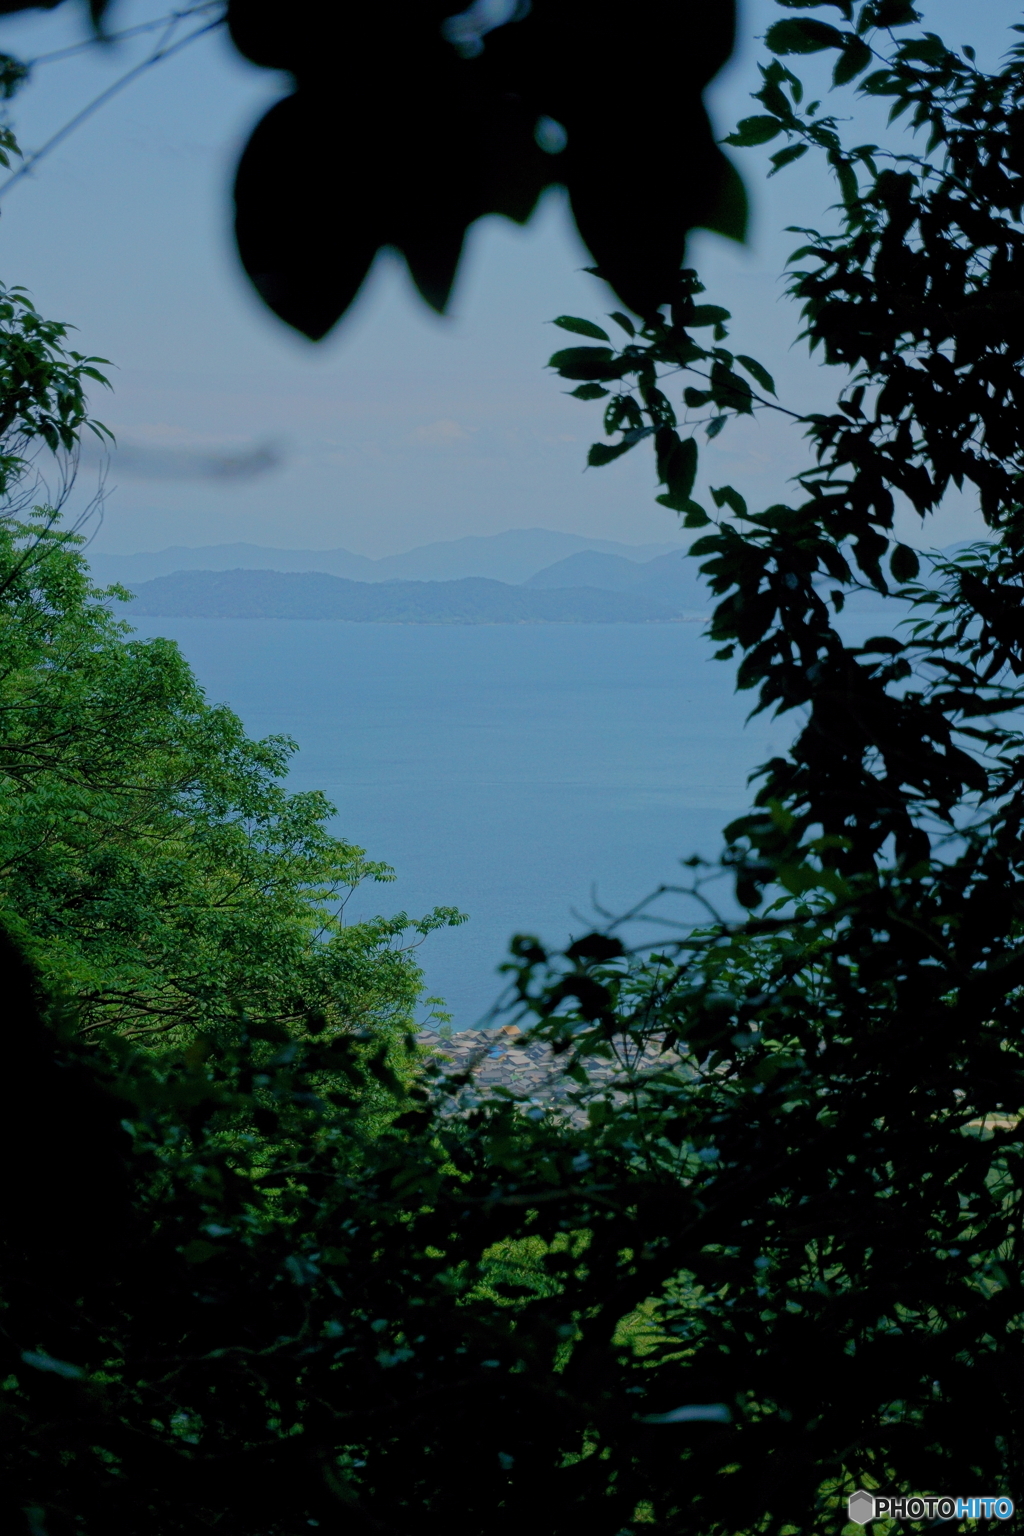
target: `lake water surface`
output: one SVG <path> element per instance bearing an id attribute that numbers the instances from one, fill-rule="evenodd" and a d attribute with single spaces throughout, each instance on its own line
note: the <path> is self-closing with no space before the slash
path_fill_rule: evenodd
<path id="1" fill-rule="evenodd" d="M 493 1002 L 502 983 L 496 973 L 512 932 L 529 930 L 556 944 L 595 925 L 592 896 L 617 913 L 681 874 L 678 861 L 693 853 L 717 856 L 722 825 L 749 805 L 746 777 L 755 765 L 786 746 L 792 726 L 760 717 L 743 728 L 753 696 L 733 693 L 733 666 L 715 662 L 700 623 L 632 625 L 379 625 L 316 621 L 150 619 L 138 623 L 140 635 L 163 634 L 178 641 L 213 701 L 230 703 L 253 735 L 285 733 L 300 743 L 291 778 L 295 789 L 321 788 L 338 808 L 336 832 L 396 867 L 398 881 L 360 895 L 361 910 L 422 912 L 437 904 L 458 906 L 470 915 L 464 927 L 432 936 L 420 951 L 429 989 L 445 997 L 457 1028 L 471 1026 Z M 717 899 L 730 906 L 725 882 Z"/>

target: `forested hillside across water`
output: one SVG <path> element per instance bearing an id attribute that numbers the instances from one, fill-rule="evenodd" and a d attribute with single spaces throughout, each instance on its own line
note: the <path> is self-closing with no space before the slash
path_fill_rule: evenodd
<path id="1" fill-rule="evenodd" d="M 677 538 L 668 543 L 630 544 L 538 527 L 508 529 L 501 533 L 437 541 L 374 560 L 346 549 L 285 548 L 245 542 L 194 547 L 174 546 L 154 551 L 116 554 L 90 548 L 89 557 L 95 581 L 100 585 L 116 582 L 134 589 L 138 583 L 184 570 L 236 570 L 318 571 L 363 582 L 446 581 L 479 576 L 514 584 L 525 582 L 581 553 L 609 556 L 611 563 L 642 567 L 667 553 L 681 555 L 685 546 Z M 588 579 L 540 582 L 539 584 L 617 586 L 620 582 Z"/>
<path id="2" fill-rule="evenodd" d="M 322 572 L 236 571 L 181 571 L 140 584 L 127 608 L 133 614 L 164 617 L 333 619 L 361 622 L 452 622 L 465 623 L 566 622 L 598 623 L 666 621 L 697 612 L 685 597 L 650 596 L 643 590 L 616 592 L 589 586 L 545 590 L 478 578 L 444 581 L 356 582 Z"/>

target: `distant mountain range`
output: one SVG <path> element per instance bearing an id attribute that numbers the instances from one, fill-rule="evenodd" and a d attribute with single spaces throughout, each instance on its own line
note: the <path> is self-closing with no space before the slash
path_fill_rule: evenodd
<path id="1" fill-rule="evenodd" d="M 344 549 L 322 550 L 281 549 L 245 543 L 198 547 L 174 547 L 155 552 L 121 555 L 90 551 L 88 556 L 95 580 L 102 585 L 118 581 L 132 589 L 139 583 L 182 570 L 262 570 L 322 572 L 363 582 L 408 581 L 447 581 L 476 576 L 518 585 L 550 566 L 581 553 L 596 553 L 621 560 L 624 565 L 647 561 L 683 547 L 677 543 L 632 545 L 543 529 L 521 529 L 488 536 L 473 536 L 426 545 L 375 561 Z M 569 585 L 606 585 L 590 580 Z M 624 584 L 610 589 L 627 590 Z"/>
<path id="2" fill-rule="evenodd" d="M 89 555 L 93 576 L 99 583 L 120 582 L 135 593 L 128 610 L 141 616 L 327 618 L 358 622 L 459 623 L 558 622 L 651 622 L 709 615 L 715 603 L 693 560 L 677 545 L 626 545 L 541 529 L 528 529 L 437 543 L 376 561 L 344 551 L 281 550 L 246 544 L 180 548 L 129 556 Z M 868 591 L 848 594 L 846 613 L 852 616 L 888 611 L 883 598 Z"/>
<path id="3" fill-rule="evenodd" d="M 546 590 L 565 588 L 590 587 L 619 592 L 630 592 L 652 601 L 695 611 L 708 611 L 711 599 L 706 586 L 699 574 L 698 562 L 687 558 L 685 552 L 678 549 L 641 562 L 591 550 L 578 552 L 536 573 L 523 584 L 527 587 Z"/>
<path id="4" fill-rule="evenodd" d="M 149 617 L 230 617 L 329 618 L 356 622 L 455 623 L 560 622 L 651 622 L 708 616 L 716 604 L 697 568 L 679 545 L 629 545 L 541 529 L 529 529 L 441 542 L 375 561 L 344 551 L 283 550 L 248 544 L 171 549 L 138 555 L 89 554 L 93 577 L 100 584 L 120 582 L 135 593 L 127 611 Z M 871 590 L 848 593 L 844 614 L 893 618 L 896 611 Z"/>
<path id="5" fill-rule="evenodd" d="M 637 591 L 618 591 L 589 586 L 548 588 L 504 583 L 486 578 L 469 577 L 451 581 L 359 582 L 321 572 L 285 572 L 266 570 L 180 571 L 137 585 L 135 598 L 126 606 L 130 614 L 162 617 L 319 619 L 393 623 L 654 622 L 684 617 L 683 604 Z"/>

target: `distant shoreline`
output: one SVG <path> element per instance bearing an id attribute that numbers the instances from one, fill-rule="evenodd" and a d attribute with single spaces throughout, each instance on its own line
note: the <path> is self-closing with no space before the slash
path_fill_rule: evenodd
<path id="1" fill-rule="evenodd" d="M 465 618 L 385 618 L 357 619 L 327 616 L 242 614 L 225 615 L 188 613 L 161 613 L 147 610 L 140 611 L 128 605 L 120 605 L 129 609 L 127 617 L 179 619 L 226 622 L 328 623 L 358 627 L 369 625 L 400 627 L 549 627 L 557 625 L 645 626 L 690 624 L 708 622 L 710 614 L 686 614 L 664 617 L 628 619 L 622 618 L 601 619 L 585 618 L 547 619 L 539 618 L 511 619 Z"/>
<path id="2" fill-rule="evenodd" d="M 284 572 L 240 568 L 226 571 L 180 570 L 140 584 L 131 599 L 121 604 L 121 612 L 159 618 L 312 619 L 362 623 L 443 624 L 631 623 L 678 622 L 702 618 L 704 592 L 687 588 L 614 590 L 590 584 L 515 585 L 484 577 L 466 577 L 443 581 L 398 581 L 367 583 L 320 572 Z"/>

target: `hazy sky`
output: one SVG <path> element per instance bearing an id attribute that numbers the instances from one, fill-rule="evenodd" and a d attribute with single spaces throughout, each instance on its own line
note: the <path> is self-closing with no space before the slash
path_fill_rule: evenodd
<path id="1" fill-rule="evenodd" d="M 257 116 L 283 91 L 281 79 L 240 62 L 224 36 L 215 34 L 149 72 L 99 111 L 3 199 L 0 241 L 3 280 L 27 286 L 44 314 L 76 323 L 79 345 L 113 360 L 115 392 L 94 404 L 126 444 L 221 449 L 270 442 L 282 451 L 281 467 L 244 484 L 141 478 L 114 465 L 99 548 L 122 552 L 243 539 L 288 547 L 346 547 L 374 557 L 438 539 L 532 525 L 637 542 L 673 538 L 676 520 L 655 503 L 651 457 L 642 451 L 599 471 L 583 472 L 587 444 L 598 434 L 598 410 L 565 398 L 561 384 L 542 367 L 561 334 L 545 323 L 564 311 L 600 316 L 611 306 L 606 289 L 579 270 L 586 262 L 558 193 L 551 194 L 527 230 L 493 219 L 475 230 L 449 318 L 437 319 L 420 303 L 398 261 L 381 259 L 353 312 L 327 341 L 315 346 L 292 334 L 260 306 L 238 269 L 230 237 L 230 183 L 237 154 Z M 791 348 L 798 316 L 781 294 L 779 271 L 793 242 L 784 225 L 822 223 L 835 193 L 808 160 L 765 183 L 765 151 L 737 153 L 755 210 L 747 249 L 702 235 L 691 251 L 713 298 L 734 311 L 733 341 L 774 371 L 787 401 L 808 409 L 826 403 L 838 380 Z M 32 150 L 141 57 L 146 39 L 39 66 L 11 113 L 23 146 Z M 725 433 L 703 459 L 713 484 L 729 479 L 755 501 L 775 499 L 804 457 L 799 431 L 762 420 Z M 928 21 L 952 43 L 973 42 L 986 63 L 1004 47 L 1021 8 L 1007 0 L 921 0 Z M 779 13 L 771 0 L 746 0 L 741 9 L 741 48 L 710 96 L 721 132 L 752 107 L 760 34 Z M 2 19 L 0 48 L 31 58 L 85 37 L 85 9 L 65 5 L 56 12 Z M 914 542 L 943 543 L 974 530 L 973 519 L 954 507 Z M 121 0 L 110 15 L 113 28 L 163 14 L 167 0 Z M 857 137 L 876 131 L 865 117 Z"/>

